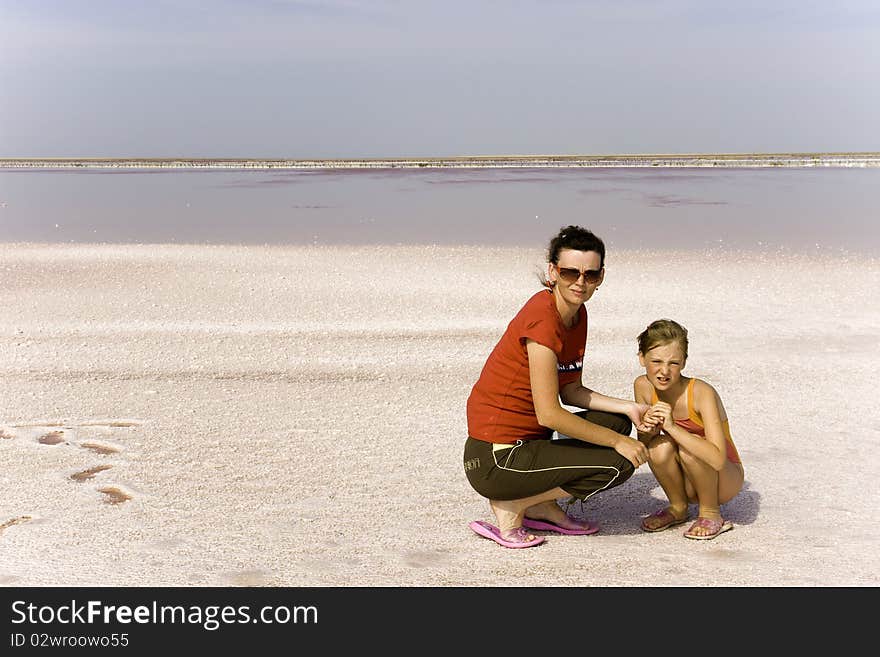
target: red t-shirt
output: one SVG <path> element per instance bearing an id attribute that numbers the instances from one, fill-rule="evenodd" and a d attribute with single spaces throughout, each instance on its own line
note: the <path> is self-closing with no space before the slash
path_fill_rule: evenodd
<path id="1" fill-rule="evenodd" d="M 585 307 L 581 306 L 577 323 L 570 330 L 565 327 L 556 307 L 554 295 L 548 290 L 542 290 L 531 297 L 513 319 L 486 361 L 480 376 L 473 388 L 467 401 L 467 419 L 469 435 L 474 438 L 495 443 L 511 443 L 521 440 L 548 438 L 553 432 L 538 424 L 531 389 L 526 340 L 531 339 L 551 349 L 557 356 L 560 389 L 573 381 L 580 380 L 587 333 L 587 315 Z"/>

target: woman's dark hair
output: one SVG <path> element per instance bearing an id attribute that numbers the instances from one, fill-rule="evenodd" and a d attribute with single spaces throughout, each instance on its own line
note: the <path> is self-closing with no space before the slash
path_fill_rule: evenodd
<path id="1" fill-rule="evenodd" d="M 557 235 L 553 237 L 548 247 L 547 256 L 548 263 L 558 264 L 559 255 L 562 250 L 569 249 L 587 252 L 592 251 L 600 254 L 600 268 L 604 267 L 605 253 L 605 246 L 602 240 L 589 230 L 576 225 L 572 225 L 561 228 Z M 541 283 L 544 287 L 553 288 L 545 273 L 541 272 L 538 276 Z"/>
<path id="2" fill-rule="evenodd" d="M 566 249 L 597 252 L 600 256 L 600 267 L 604 267 L 605 251 L 605 246 L 602 240 L 589 230 L 576 225 L 571 225 L 560 229 L 559 233 L 551 240 L 548 249 L 548 262 L 556 264 L 561 250 Z"/>

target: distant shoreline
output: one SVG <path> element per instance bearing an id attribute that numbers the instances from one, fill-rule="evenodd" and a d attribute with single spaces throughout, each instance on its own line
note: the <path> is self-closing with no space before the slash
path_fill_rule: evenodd
<path id="1" fill-rule="evenodd" d="M 427 158 L 273 159 L 243 158 L 0 158 L 0 168 L 5 169 L 281 169 L 418 169 L 459 168 L 589 168 L 618 167 L 641 168 L 645 167 L 668 168 L 706 167 L 731 168 L 758 168 L 827 167 L 858 168 L 880 167 L 880 152 L 842 152 L 838 153 L 778 153 L 710 154 L 544 155 L 467 156 Z"/>

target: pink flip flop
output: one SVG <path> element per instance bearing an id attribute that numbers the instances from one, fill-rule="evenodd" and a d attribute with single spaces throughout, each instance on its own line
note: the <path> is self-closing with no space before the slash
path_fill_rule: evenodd
<path id="1" fill-rule="evenodd" d="M 528 518 L 523 518 L 523 527 L 527 527 L 531 529 L 538 530 L 549 531 L 567 535 L 588 535 L 593 534 L 599 531 L 599 526 L 596 524 L 586 523 L 587 527 L 578 529 L 569 529 L 548 521 Z"/>
<path id="2" fill-rule="evenodd" d="M 503 538 L 497 527 L 487 522 L 478 520 L 469 523 L 469 527 L 476 533 L 481 536 L 488 538 L 505 547 L 510 548 L 525 548 L 539 545 L 545 541 L 545 537 L 537 537 L 532 540 L 527 540 L 528 532 L 522 527 L 517 528 L 510 538 Z"/>

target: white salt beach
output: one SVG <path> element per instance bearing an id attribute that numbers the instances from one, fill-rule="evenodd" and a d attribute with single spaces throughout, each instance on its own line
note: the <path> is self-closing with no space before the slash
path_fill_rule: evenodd
<path id="1" fill-rule="evenodd" d="M 880 584 L 878 471 L 880 438 L 873 409 L 880 340 L 880 264 L 875 257 L 842 251 L 608 250 L 606 282 L 588 304 L 589 324 L 584 384 L 603 393 L 630 398 L 638 367 L 635 337 L 651 320 L 669 316 L 689 328 L 691 345 L 685 374 L 710 381 L 721 393 L 746 473 L 746 487 L 722 511 L 736 528 L 711 541 L 688 541 L 677 529 L 654 534 L 640 532 L 639 519 L 665 501 L 647 465 L 626 483 L 574 509 L 602 527 L 596 536 L 550 536 L 543 546 L 509 551 L 470 532 L 468 521 L 491 518 L 487 503 L 468 486 L 461 463 L 466 430 L 465 400 L 495 342 L 522 303 L 538 288 L 542 249 L 453 246 L 246 246 L 0 243 L 0 460 L 0 585 L 15 586 L 873 586 Z"/>

